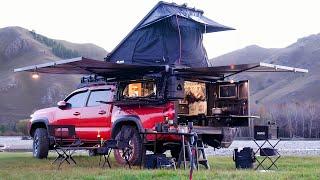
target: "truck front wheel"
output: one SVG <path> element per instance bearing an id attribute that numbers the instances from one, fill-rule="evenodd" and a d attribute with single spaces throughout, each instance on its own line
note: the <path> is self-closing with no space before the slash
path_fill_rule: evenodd
<path id="1" fill-rule="evenodd" d="M 116 137 L 117 141 L 120 138 L 121 134 L 122 132 L 123 134 L 125 139 L 129 138 L 130 139 L 129 143 L 131 147 L 131 150 L 129 151 L 129 155 L 128 159 L 131 165 L 139 165 L 141 160 L 141 156 L 140 158 L 142 152 L 141 145 L 141 139 L 137 129 L 133 126 L 130 126 L 124 125 L 119 132 Z M 114 150 L 114 155 L 117 162 L 121 164 L 125 164 L 126 162 L 123 156 L 123 151 L 121 150 Z M 133 135 L 130 137 L 128 136 Z"/>
<path id="2" fill-rule="evenodd" d="M 44 128 L 37 128 L 35 131 L 33 138 L 33 156 L 36 158 L 40 159 L 47 158 L 49 149 L 49 142 L 47 130 Z"/>

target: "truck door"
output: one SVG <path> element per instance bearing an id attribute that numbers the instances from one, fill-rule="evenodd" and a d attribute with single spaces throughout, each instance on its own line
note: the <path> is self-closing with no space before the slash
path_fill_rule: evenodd
<path id="1" fill-rule="evenodd" d="M 84 107 L 87 100 L 88 95 L 88 91 L 79 91 L 81 92 L 76 92 L 68 96 L 65 100 L 67 103 L 67 107 L 63 109 L 58 109 L 55 114 L 55 117 L 57 124 L 62 125 L 73 125 L 76 127 L 81 115 L 83 108 Z"/>
<path id="2" fill-rule="evenodd" d="M 81 117 L 78 122 L 78 127 L 77 128 L 79 132 L 78 135 L 90 141 L 94 141 L 98 140 L 98 133 L 102 139 L 110 139 L 111 133 L 111 113 L 112 105 L 105 102 L 111 102 L 113 98 L 113 91 L 110 89 L 100 89 L 98 90 L 94 90 L 90 91 L 90 93 L 88 101 L 82 112 Z"/>

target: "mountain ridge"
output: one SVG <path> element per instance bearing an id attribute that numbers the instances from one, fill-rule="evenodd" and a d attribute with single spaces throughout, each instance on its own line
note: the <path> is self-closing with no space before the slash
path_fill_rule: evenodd
<path id="1" fill-rule="evenodd" d="M 0 124 L 5 124 L 13 128 L 16 121 L 20 119 L 30 118 L 28 117 L 34 110 L 55 105 L 56 102 L 63 99 L 66 95 L 74 90 L 78 84 L 81 76 L 72 75 L 68 76 L 59 75 L 41 74 L 40 78 L 36 80 L 31 79 L 30 73 L 14 73 L 12 69 L 30 65 L 56 61 L 62 59 L 53 52 L 53 47 L 48 46 L 48 42 L 54 45 L 57 51 L 62 54 L 68 52 L 78 52 L 70 55 L 76 55 L 84 56 L 95 59 L 102 60 L 107 55 L 107 51 L 91 43 L 83 43 L 81 44 L 73 43 L 63 40 L 55 40 L 39 34 L 47 43 L 38 40 L 33 36 L 35 32 L 20 27 L 14 26 L 12 27 L 0 28 L 0 98 L 2 102 L 0 105 Z"/>
<path id="2" fill-rule="evenodd" d="M 252 100 L 257 104 L 292 103 L 302 102 L 307 101 L 320 102 L 320 95 L 316 92 L 320 87 L 317 82 L 320 80 L 320 74 L 317 70 L 320 66 L 319 56 L 320 58 L 320 34 L 314 34 L 298 39 L 295 43 L 283 48 L 272 49 L 262 48 L 255 45 L 240 49 L 212 59 L 210 61 L 212 65 L 231 64 L 249 63 L 262 61 L 263 62 L 282 65 L 286 66 L 290 66 L 308 69 L 309 73 L 305 74 L 287 73 L 267 73 L 245 74 L 236 77 L 239 78 L 248 78 L 251 83 Z M 229 57 L 237 57 L 237 59 L 231 58 Z M 304 95 L 308 91 L 308 96 Z M 249 59 L 256 59 L 254 61 Z"/>

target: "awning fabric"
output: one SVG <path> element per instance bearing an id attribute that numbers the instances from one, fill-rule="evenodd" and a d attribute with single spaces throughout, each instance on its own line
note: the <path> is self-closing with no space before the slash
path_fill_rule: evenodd
<path id="1" fill-rule="evenodd" d="M 24 71 L 31 72 L 43 73 L 58 74 L 95 74 L 112 78 L 113 77 L 123 77 L 133 78 L 139 76 L 143 76 L 149 74 L 153 74 L 162 72 L 169 71 L 168 66 L 152 66 L 148 65 L 126 64 L 120 64 L 91 59 L 83 57 L 79 57 L 77 58 L 63 60 L 47 63 L 29 66 L 15 69 L 14 72 L 20 72 Z M 309 71 L 305 69 L 262 63 L 253 63 L 251 64 L 241 64 L 225 66 L 206 67 L 200 68 L 192 68 L 184 66 L 174 67 L 171 72 L 175 75 L 179 75 L 198 79 L 210 77 L 210 79 L 219 79 L 234 75 L 239 73 L 246 72 L 289 72 L 306 73 Z"/>
<path id="2" fill-rule="evenodd" d="M 88 75 L 95 74 L 103 76 L 114 77 L 118 77 L 135 76 L 158 72 L 162 71 L 166 68 L 163 66 L 147 66 L 128 64 L 121 64 L 113 63 L 97 60 L 95 60 L 83 57 L 79 57 L 77 58 L 63 60 L 47 63 L 35 65 L 14 69 L 14 72 L 20 72 L 24 71 L 31 72 L 43 73 L 56 74 L 81 74 Z"/>
<path id="3" fill-rule="evenodd" d="M 236 64 L 225 66 L 217 66 L 202 68 L 183 68 L 175 69 L 176 74 L 181 75 L 183 75 L 187 77 L 195 77 L 200 79 L 205 77 L 207 78 L 209 77 L 219 79 L 224 78 L 235 75 L 241 73 L 248 73 L 279 72 L 285 72 L 304 73 L 308 73 L 308 69 L 304 69 L 286 66 L 271 64 L 260 62 L 259 63 L 241 64 Z"/>
<path id="4" fill-rule="evenodd" d="M 207 67 L 208 65 L 207 61 L 208 59 L 206 51 L 203 45 L 203 33 L 218 32 L 216 31 L 234 30 L 232 28 L 222 25 L 204 16 L 203 15 L 203 11 L 192 8 L 189 8 L 185 5 L 180 6 L 174 3 L 159 2 L 114 49 L 114 50 L 110 52 L 106 58 L 107 61 L 112 62 L 123 62 L 127 64 L 158 65 L 168 65 L 172 66 L 177 65 L 182 65 L 190 67 Z"/>

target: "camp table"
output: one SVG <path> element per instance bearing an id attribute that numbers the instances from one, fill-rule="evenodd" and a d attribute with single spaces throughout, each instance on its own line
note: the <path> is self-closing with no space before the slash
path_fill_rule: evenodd
<path id="1" fill-rule="evenodd" d="M 140 133 L 142 140 L 141 147 L 142 149 L 140 157 L 141 157 L 141 162 L 140 167 L 141 169 L 145 159 L 145 154 L 142 152 L 145 152 L 145 146 L 148 145 L 152 144 L 155 152 L 157 147 L 158 138 L 162 136 L 179 136 L 181 139 L 181 144 L 182 144 L 180 153 L 180 157 L 178 160 L 178 167 L 180 167 L 181 163 L 182 161 L 184 165 L 185 170 L 187 166 L 186 153 L 188 153 L 188 156 L 192 159 L 196 159 L 196 162 L 190 162 L 190 167 L 192 167 L 191 164 L 198 166 L 197 157 L 197 155 L 194 156 L 191 152 L 191 148 L 192 148 L 194 143 L 190 141 L 196 136 L 198 136 L 193 132 L 189 133 L 173 132 L 165 132 L 149 131 L 145 130 L 144 132 L 140 132 Z M 155 137 L 153 141 L 148 141 L 147 139 L 147 135 L 150 135 Z M 186 152 L 186 151 L 186 146 L 188 150 L 188 152 Z M 182 160 L 181 157 L 181 152 L 182 154 Z"/>

